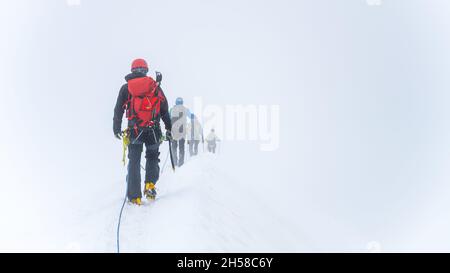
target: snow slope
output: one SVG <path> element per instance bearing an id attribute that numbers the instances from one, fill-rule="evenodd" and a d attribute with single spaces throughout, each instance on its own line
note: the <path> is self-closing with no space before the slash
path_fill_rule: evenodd
<path id="1" fill-rule="evenodd" d="M 280 105 L 279 150 L 261 153 L 258 142 L 227 140 L 222 155 L 215 157 L 200 156 L 175 174 L 165 173 L 159 185 L 161 196 L 155 204 L 141 208 L 125 208 L 122 241 L 124 251 L 234 250 L 239 251 L 372 251 L 450 251 L 450 245 L 450 182 L 450 105 L 449 1 L 413 0 L 382 1 L 382 5 L 368 5 L 366 0 L 342 1 L 316 0 L 180 1 L 81 1 L 79 5 L 68 5 L 66 0 L 44 1 L 24 0 L 19 1 L 0 1 L 0 95 L 3 103 L 0 109 L 0 213 L 0 251 L 114 251 L 116 223 L 125 188 L 125 169 L 120 167 L 121 146 L 112 133 L 112 111 L 120 88 L 133 58 L 142 57 L 149 61 L 152 73 L 157 70 L 164 74 L 163 88 L 171 105 L 178 96 L 184 97 L 187 106 L 193 107 L 194 98 L 202 97 L 205 108 L 212 105 L 224 110 L 227 105 Z M 129 37 L 140 37 L 136 43 L 130 43 Z M 146 36 L 139 25 L 149 29 Z"/>
<path id="2" fill-rule="evenodd" d="M 155 202 L 146 201 L 142 208 L 127 204 L 124 209 L 121 230 L 121 252 L 226 252 L 230 251 L 245 252 L 252 251 L 256 252 L 292 249 L 299 248 L 292 245 L 293 232 L 275 214 L 235 177 L 230 176 L 220 156 L 209 154 L 201 154 L 196 158 L 189 160 L 184 167 L 174 172 L 167 166 L 158 184 L 159 196 Z M 75 251 L 99 251 L 112 252 L 116 250 L 116 226 L 123 197 L 121 191 L 115 191 L 106 201 L 103 197 L 93 208 L 91 204 L 84 214 L 77 218 L 76 222 L 80 228 L 75 233 L 79 241 L 70 246 Z"/>

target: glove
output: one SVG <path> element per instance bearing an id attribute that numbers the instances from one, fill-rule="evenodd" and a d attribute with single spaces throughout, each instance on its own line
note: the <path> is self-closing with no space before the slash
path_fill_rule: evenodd
<path id="1" fill-rule="evenodd" d="M 172 141 L 172 135 L 170 130 L 167 130 L 166 133 L 166 140 L 171 141 Z"/>
<path id="2" fill-rule="evenodd" d="M 120 140 L 122 139 L 122 133 L 120 132 L 118 133 L 116 133 L 114 134 L 117 139 Z"/>

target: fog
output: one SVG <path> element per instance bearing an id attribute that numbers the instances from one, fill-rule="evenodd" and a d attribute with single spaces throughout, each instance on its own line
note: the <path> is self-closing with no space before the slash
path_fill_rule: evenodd
<path id="1" fill-rule="evenodd" d="M 283 222 L 294 230 L 299 251 L 367 251 L 374 247 L 386 251 L 448 251 L 450 242 L 448 212 L 450 208 L 449 194 L 450 132 L 448 103 L 450 83 L 446 74 L 450 65 L 449 16 L 450 4 L 445 1 L 396 0 L 372 1 L 359 0 L 247 1 L 191 1 L 20 0 L 14 1 L 0 0 L 0 93 L 2 104 L 0 111 L 0 214 L 3 218 L 0 228 L 0 251 L 65 251 L 70 243 L 79 240 L 70 232 L 82 212 L 102 196 L 96 193 L 121 194 L 125 172 L 121 164 L 121 143 L 113 138 L 112 127 L 113 108 L 120 88 L 134 58 L 143 57 L 149 62 L 151 71 L 160 71 L 164 74 L 163 87 L 171 105 L 180 95 L 191 108 L 199 96 L 205 105 L 276 105 L 280 108 L 279 145 L 277 151 L 263 152 L 258 141 L 224 141 L 222 149 L 225 164 L 231 175 L 241 177 L 248 189 L 265 200 L 267 205 Z"/>

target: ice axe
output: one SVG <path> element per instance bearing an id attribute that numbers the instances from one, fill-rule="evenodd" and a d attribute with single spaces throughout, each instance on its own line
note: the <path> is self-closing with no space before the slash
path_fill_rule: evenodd
<path id="1" fill-rule="evenodd" d="M 158 96 L 159 90 L 160 85 L 161 87 L 162 77 L 162 73 L 161 73 L 157 71 L 155 72 L 156 76 L 156 80 L 157 86 L 155 93 L 157 97 Z"/>
<path id="2" fill-rule="evenodd" d="M 175 165 L 172 152 L 172 139 L 167 139 L 167 140 L 169 144 L 169 152 L 172 168 L 174 172 L 175 170 Z M 158 87 L 161 86 L 162 78 L 162 73 L 156 71 L 156 81 L 158 85 Z"/>
<path id="3" fill-rule="evenodd" d="M 169 147 L 169 151 L 171 163 L 172 168 L 175 173 L 175 165 L 173 157 L 172 144 L 172 139 L 168 139 Z"/>
<path id="4" fill-rule="evenodd" d="M 158 84 L 158 86 L 160 86 L 162 81 L 162 73 L 161 73 L 157 71 L 155 72 L 156 74 L 156 81 Z"/>

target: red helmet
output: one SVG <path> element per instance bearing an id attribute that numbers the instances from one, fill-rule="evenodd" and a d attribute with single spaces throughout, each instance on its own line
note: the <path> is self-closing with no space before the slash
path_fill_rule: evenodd
<path id="1" fill-rule="evenodd" d="M 133 69 L 142 68 L 148 69 L 148 65 L 146 61 L 143 59 L 137 59 L 132 62 L 132 68 L 131 66 L 132 71 Z"/>

